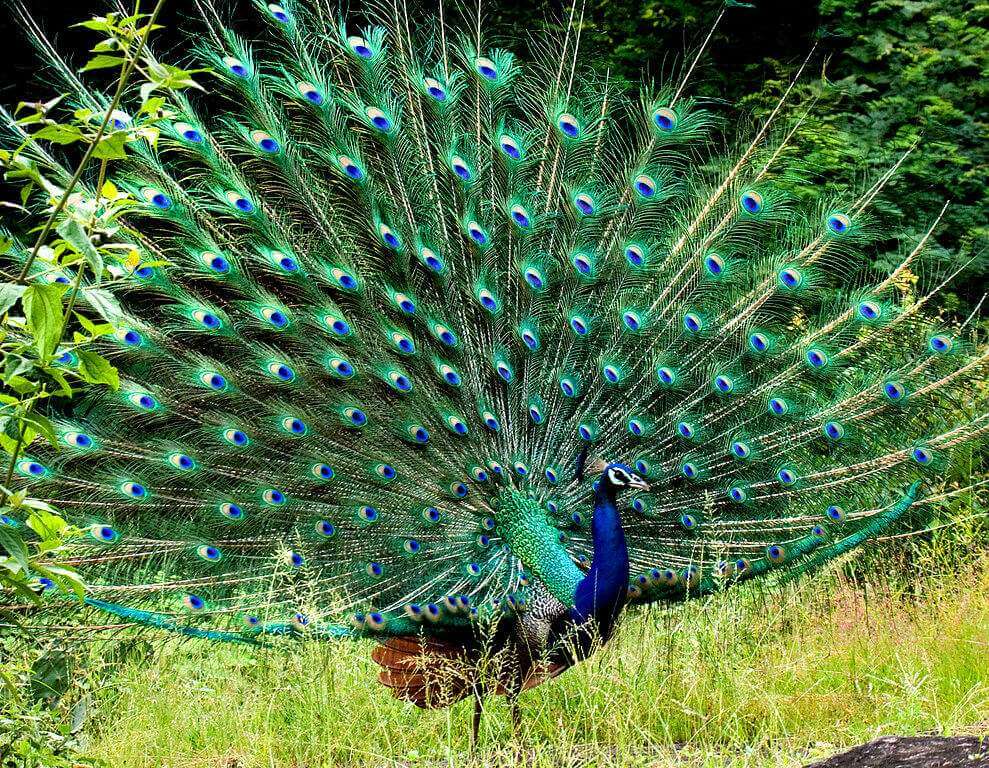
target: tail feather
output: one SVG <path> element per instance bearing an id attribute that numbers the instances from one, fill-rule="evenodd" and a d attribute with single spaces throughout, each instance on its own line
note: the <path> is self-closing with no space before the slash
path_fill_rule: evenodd
<path id="1" fill-rule="evenodd" d="M 861 258 L 877 236 L 868 213 L 901 161 L 866 188 L 803 208 L 787 196 L 787 180 L 804 172 L 792 154 L 812 120 L 811 107 L 792 118 L 796 77 L 749 139 L 721 158 L 709 137 L 717 119 L 686 92 L 686 78 L 632 95 L 580 63 L 580 20 L 532 47 L 528 63 L 488 44 L 483 24 L 460 35 L 444 20 L 412 26 L 405 15 L 383 10 L 366 31 L 328 24 L 319 6 L 256 4 L 272 30 L 262 44 L 247 45 L 206 2 L 197 56 L 213 70 L 209 104 L 172 93 L 156 144 L 129 135 L 128 160 L 113 165 L 119 200 L 105 201 L 96 223 L 118 254 L 101 282 L 84 280 L 78 303 L 87 320 L 115 326 L 95 347 L 120 370 L 120 391 L 92 391 L 54 419 L 61 451 L 33 444 L 18 465 L 18 482 L 58 504 L 84 533 L 70 555 L 90 586 L 90 604 L 139 623 L 216 639 L 298 633 L 387 635 L 393 663 L 416 656 L 397 637 L 450 631 L 524 607 L 529 572 L 591 556 L 590 507 L 579 464 L 590 458 L 627 461 L 654 489 L 631 498 L 624 520 L 638 599 L 680 599 L 771 571 L 803 572 L 886 530 L 904 515 L 874 508 L 890 489 L 932 483 L 989 430 L 981 381 L 989 356 L 929 313 L 943 280 L 921 281 L 929 230 L 885 276 L 873 275 Z M 31 195 L 27 206 L 40 217 L 69 173 L 43 143 L 28 141 L 21 154 L 39 165 L 51 187 Z M 109 100 L 56 60 L 53 71 L 78 105 L 99 113 Z M 547 511 L 538 536 L 509 518 L 513 490 L 522 489 Z M 387 683 L 417 702 L 434 695 L 418 673 L 388 666 Z M 69 282 L 69 270 L 40 258 L 27 273 L 33 283 Z M 2 270 L 17 275 L 31 249 L 13 232 Z M 124 114 L 116 131 L 139 131 L 153 116 Z M 73 376 L 81 362 L 68 346 L 55 363 Z M 25 140 L 24 129 L 4 113 L 12 145 Z M 83 176 L 81 199 L 97 199 L 94 179 Z M 41 37 L 42 56 L 58 55 Z M 577 483 L 566 482 L 578 456 Z"/>

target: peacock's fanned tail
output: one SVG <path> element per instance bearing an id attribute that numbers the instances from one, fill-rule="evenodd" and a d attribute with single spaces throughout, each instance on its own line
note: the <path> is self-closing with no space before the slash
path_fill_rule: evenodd
<path id="1" fill-rule="evenodd" d="M 860 264 L 874 237 L 868 210 L 890 175 L 857 193 L 802 208 L 785 195 L 793 132 L 786 118 L 788 93 L 745 144 L 721 158 L 708 134 L 714 119 L 677 84 L 632 93 L 580 63 L 578 26 L 533 46 L 527 62 L 489 44 L 483 25 L 470 22 L 461 30 L 409 17 L 404 3 L 379 9 L 377 25 L 362 31 L 299 4 L 257 4 L 271 35 L 252 46 L 206 13 L 199 56 L 213 71 L 210 113 L 178 94 L 168 99 L 175 116 L 155 144 L 134 143 L 112 181 L 135 200 L 123 219 L 142 264 L 82 289 L 82 312 L 111 320 L 117 330 L 97 348 L 121 371 L 120 391 L 93 391 L 56 420 L 61 450 L 31 445 L 17 467 L 20 482 L 61 509 L 84 531 L 70 555 L 88 585 L 88 603 L 130 621 L 201 637 L 250 641 L 265 633 L 361 634 L 459 631 L 478 617 L 524 611 L 530 578 L 540 578 L 560 600 L 572 595 L 580 561 L 590 557 L 590 489 L 571 480 L 573 460 L 585 445 L 593 457 L 630 463 L 653 487 L 629 499 L 623 519 L 632 563 L 632 595 L 639 600 L 679 600 L 757 575 L 813 568 L 894 524 L 921 498 L 920 480 L 937 478 L 989 425 L 973 401 L 973 384 L 986 373 L 986 357 L 931 320 L 927 302 L 940 286 L 910 290 L 926 242 L 908 244 L 902 261 L 874 283 Z M 108 100 L 54 60 L 78 106 L 102 111 Z M 24 150 L 56 179 L 68 179 L 58 160 L 36 144 Z M 16 275 L 29 249 L 15 242 L 3 269 Z M 66 280 L 51 265 L 35 262 L 30 280 Z M 35 193 L 28 205 L 43 212 L 47 193 Z"/>

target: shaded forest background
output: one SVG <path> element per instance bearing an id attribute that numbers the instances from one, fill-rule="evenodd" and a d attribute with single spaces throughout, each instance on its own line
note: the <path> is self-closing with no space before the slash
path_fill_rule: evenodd
<path id="1" fill-rule="evenodd" d="M 824 0 L 805 2 L 758 0 L 750 5 L 731 3 L 692 82 L 695 94 L 719 103 L 714 108 L 725 117 L 727 138 L 771 107 L 802 60 L 815 50 L 797 95 L 818 100 L 793 156 L 805 170 L 791 182 L 796 195 L 809 196 L 863 186 L 888 168 L 903 151 L 920 142 L 875 208 L 876 224 L 886 235 L 869 256 L 880 271 L 897 262 L 896 254 L 922 234 L 948 200 L 952 202 L 934 238 L 940 276 L 954 267 L 966 267 L 942 299 L 942 309 L 961 317 L 971 311 L 983 295 L 989 272 L 986 244 L 989 233 L 989 3 L 978 0 Z M 581 13 L 583 59 L 634 85 L 642 76 L 664 79 L 675 75 L 705 36 L 724 4 L 721 0 L 588 0 Z M 560 0 L 501 0 L 489 3 L 487 24 L 498 42 L 522 54 L 531 34 L 561 27 L 572 6 Z M 36 57 L 22 34 L 5 35 L 9 67 L 0 76 L 0 102 L 10 106 L 23 99 L 49 98 Z M 66 50 L 84 52 L 91 39 L 69 26 L 108 6 L 103 3 L 58 4 L 29 0 L 26 5 Z M 183 33 L 194 29 L 194 4 L 186 0 L 172 0 L 165 5 L 164 28 L 155 38 L 158 49 L 169 48 L 172 61 L 184 60 Z M 229 4 L 236 27 L 250 38 L 257 19 L 246 0 Z M 430 13 L 435 0 L 426 0 L 422 13 Z M 359 13 L 362 5 L 356 1 L 350 10 Z"/>

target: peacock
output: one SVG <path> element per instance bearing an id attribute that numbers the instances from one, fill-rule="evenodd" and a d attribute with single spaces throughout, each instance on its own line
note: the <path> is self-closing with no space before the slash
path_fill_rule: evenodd
<path id="1" fill-rule="evenodd" d="M 64 512 L 80 532 L 67 557 L 87 584 L 84 608 L 49 579 L 37 582 L 46 611 L 76 610 L 84 623 L 108 613 L 123 623 L 208 640 L 260 645 L 288 639 L 372 638 L 381 681 L 395 696 L 426 708 L 474 698 L 476 734 L 485 695 L 517 695 L 563 672 L 608 641 L 626 607 L 698 599 L 755 579 L 791 580 L 919 517 L 959 491 L 944 483 L 949 471 L 989 430 L 978 396 L 988 357 L 971 339 L 971 321 L 951 324 L 931 310 L 950 274 L 922 280 L 930 230 L 882 275 L 866 267 L 865 253 L 884 233 L 869 213 L 898 166 L 839 198 L 800 203 L 788 190 L 804 169 L 791 150 L 801 119 L 790 107 L 796 77 L 767 116 L 737 145 L 726 141 L 716 113 L 686 89 L 700 53 L 671 81 L 631 87 L 581 59 L 579 3 L 558 35 L 534 41 L 523 59 L 490 43 L 480 10 L 444 10 L 430 20 L 401 1 L 368 5 L 366 28 L 313 2 L 252 0 L 266 36 L 251 44 L 202 2 L 202 31 L 189 44 L 208 76 L 208 95 L 173 91 L 160 107 L 165 123 L 112 166 L 109 179 L 124 201 L 118 236 L 130 255 L 79 287 L 79 314 L 114 327 L 94 346 L 119 372 L 119 389 L 97 386 L 50 413 L 58 449 L 35 440 L 16 461 L 15 483 Z M 104 115 L 111 100 L 43 44 L 48 66 L 73 107 Z M 29 259 L 30 245 L 14 231 L 1 267 L 7 280 L 26 270 L 27 283 L 69 282 L 71 275 L 49 259 Z M 21 150 L 63 187 L 71 173 L 56 149 L 34 141 Z M 102 207 L 95 176 L 84 174 L 70 205 Z M 110 126 L 124 132 L 160 115 L 128 113 L 126 95 Z M 35 191 L 24 204 L 39 215 L 51 206 L 51 189 Z M 7 145 L 23 142 L 23 128 L 7 119 Z M 70 370 L 82 362 L 69 347 L 56 364 Z"/>

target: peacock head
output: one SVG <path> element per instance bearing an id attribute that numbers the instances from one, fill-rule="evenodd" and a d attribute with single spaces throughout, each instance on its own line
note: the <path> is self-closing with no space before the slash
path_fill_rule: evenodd
<path id="1" fill-rule="evenodd" d="M 591 464 L 588 468 L 591 472 L 600 474 L 598 484 L 614 494 L 626 489 L 632 489 L 646 491 L 650 490 L 650 485 L 629 466 L 619 462 L 609 463 L 599 460 Z"/>

